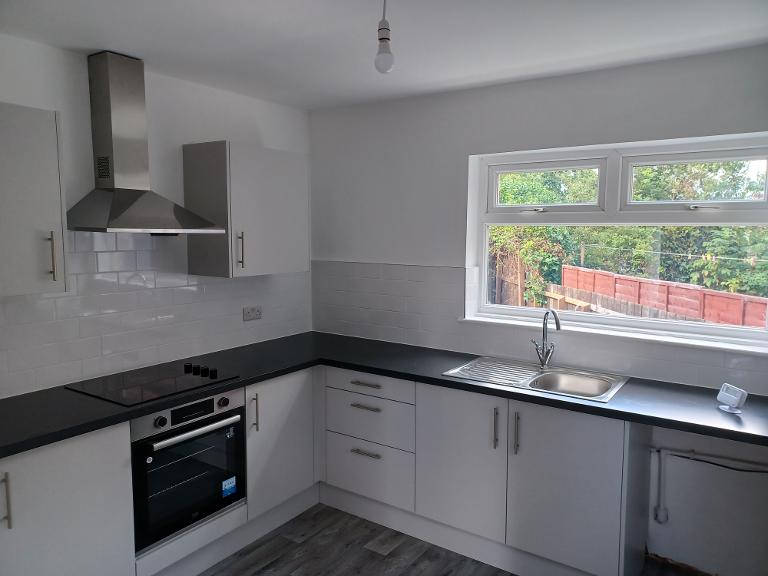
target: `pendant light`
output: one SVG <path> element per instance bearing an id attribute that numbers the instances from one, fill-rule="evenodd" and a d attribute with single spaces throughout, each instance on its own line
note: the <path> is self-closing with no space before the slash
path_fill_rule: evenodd
<path id="1" fill-rule="evenodd" d="M 376 55 L 374 63 L 377 71 L 383 74 L 390 72 L 393 68 L 394 58 L 390 48 L 390 26 L 386 16 L 386 12 L 387 0 L 383 0 L 383 9 L 382 18 L 378 25 L 378 51 Z"/>

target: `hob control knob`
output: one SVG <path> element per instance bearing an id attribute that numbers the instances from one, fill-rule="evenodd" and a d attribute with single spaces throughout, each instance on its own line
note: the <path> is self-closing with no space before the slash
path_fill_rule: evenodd
<path id="1" fill-rule="evenodd" d="M 201 366 L 199 365 L 193 365 L 192 370 L 193 375 L 200 375 L 201 371 Z"/>
<path id="2" fill-rule="evenodd" d="M 167 417 L 163 416 L 158 416 L 154 421 L 154 426 L 157 428 L 161 428 L 165 427 L 168 423 L 168 421 Z"/>
<path id="3" fill-rule="evenodd" d="M 202 366 L 200 372 L 201 377 L 208 377 L 209 375 L 209 367 L 207 366 Z"/>
<path id="4" fill-rule="evenodd" d="M 193 367 L 192 363 L 185 363 L 184 366 L 184 373 L 187 374 L 192 373 Z"/>
<path id="5" fill-rule="evenodd" d="M 230 402 L 229 398 L 225 397 L 223 397 L 219 399 L 217 403 L 220 408 L 224 408 L 228 406 Z"/>
<path id="6" fill-rule="evenodd" d="M 209 374 L 210 379 L 217 379 L 218 377 L 218 370 L 215 368 L 211 368 Z"/>

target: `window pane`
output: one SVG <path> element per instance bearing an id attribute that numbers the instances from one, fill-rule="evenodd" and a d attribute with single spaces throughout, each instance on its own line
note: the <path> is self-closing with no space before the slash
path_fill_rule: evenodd
<path id="1" fill-rule="evenodd" d="M 514 171 L 499 173 L 498 178 L 498 193 L 497 204 L 501 206 L 532 205 L 550 205 L 597 204 L 599 187 L 599 168 L 575 168 L 566 169 L 535 171 Z"/>
<path id="2" fill-rule="evenodd" d="M 632 195 L 632 202 L 662 202 L 755 201 L 766 200 L 766 173 L 768 162 L 764 159 L 759 160 L 741 160 L 710 162 L 673 163 L 637 166 L 633 166 Z"/>
<path id="3" fill-rule="evenodd" d="M 489 225 L 487 300 L 489 304 L 534 307 L 548 307 L 607 315 L 682 320 L 765 328 L 768 305 L 768 226 L 531 226 Z"/>

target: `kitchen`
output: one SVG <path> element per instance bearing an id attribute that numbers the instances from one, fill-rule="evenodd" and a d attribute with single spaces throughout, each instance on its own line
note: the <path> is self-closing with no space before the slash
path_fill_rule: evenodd
<path id="1" fill-rule="evenodd" d="M 6 2 L 0 9 L 0 101 L 13 121 L 29 113 L 49 139 L 3 139 L 3 175 L 35 164 L 34 175 L 47 181 L 46 211 L 4 208 L 0 347 L 0 488 L 0 574 L 148 574 L 259 573 L 258 563 L 275 558 L 278 573 L 391 573 L 634 574 L 663 569 L 678 573 L 764 574 L 768 427 L 764 331 L 739 327 L 741 338 L 705 334 L 701 323 L 678 321 L 680 331 L 659 336 L 636 320 L 631 332 L 584 325 L 577 311 L 558 309 L 562 329 L 549 320 L 550 366 L 630 378 L 605 402 L 443 374 L 483 355 L 535 367 L 544 309 L 516 307 L 516 319 L 482 313 L 481 233 L 487 223 L 605 224 L 600 215 L 495 212 L 485 221 L 485 165 L 555 162 L 555 152 L 532 160 L 521 155 L 568 148 L 567 154 L 597 159 L 606 147 L 629 162 L 642 146 L 661 156 L 670 146 L 735 150 L 764 150 L 768 99 L 764 5 L 744 1 L 739 18 L 712 2 L 696 13 L 703 31 L 677 50 L 657 48 L 692 30 L 681 18 L 647 42 L 644 53 L 535 74 L 504 71 L 469 84 L 467 73 L 482 64 L 439 58 L 441 48 L 417 34 L 437 34 L 428 17 L 456 32 L 470 23 L 435 4 L 388 3 L 395 68 L 383 75 L 374 66 L 381 3 L 291 3 L 291 7 L 240 4 L 184 14 L 143 3 L 110 2 L 111 12 L 92 2 Z M 196 489 L 164 511 L 172 521 L 154 523 L 145 484 L 147 459 L 198 444 L 210 440 L 222 469 L 216 496 Z M 178 214 L 181 206 L 225 233 L 160 235 L 176 225 L 80 222 L 72 211 L 93 189 L 151 189 L 177 207 L 151 209 L 148 215 Z M 92 63 L 98 55 L 144 68 L 114 90 L 144 83 L 144 103 L 112 118 L 115 177 L 133 184 L 100 184 Z M 120 171 L 120 126 L 146 149 L 146 169 Z M 273 72 L 269 50 L 291 35 L 301 29 L 316 46 L 292 46 L 282 77 Z M 739 417 L 718 409 L 718 390 L 725 381 L 750 393 Z M 725 208 L 692 210 L 659 222 L 717 224 Z M 189 431 L 240 417 L 187 442 L 145 451 Z M 489 21 L 538 14 L 488 2 Z M 131 406 L 93 396 L 129 388 L 141 397 Z M 609 185 L 600 185 L 606 208 L 617 221 L 625 216 Z M 230 33 L 255 43 L 247 55 L 217 40 Z M 321 48 L 333 49 L 342 42 L 349 60 L 325 61 Z M 737 209 L 729 223 L 765 223 L 757 205 L 743 221 Z M 395 540 L 380 553 L 364 547 L 380 534 Z M 290 564 L 309 549 L 317 565 Z M 319 67 L 290 66 L 299 55 Z M 3 184 L 3 203 L 18 196 Z M 126 100 L 116 92 L 104 109 Z M 720 29 L 727 11 L 730 37 Z M 362 542 L 347 550 L 342 537 Z M 405 562 L 396 572 L 386 562 Z"/>

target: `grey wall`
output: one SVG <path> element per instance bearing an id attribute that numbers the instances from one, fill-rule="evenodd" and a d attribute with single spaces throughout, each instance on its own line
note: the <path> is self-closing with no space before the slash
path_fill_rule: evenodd
<path id="1" fill-rule="evenodd" d="M 472 280 L 465 294 L 464 281 L 468 155 L 481 153 L 759 131 L 768 131 L 768 44 L 757 47 L 667 61 L 402 100 L 315 111 L 310 114 L 313 223 L 313 308 L 315 329 L 441 348 L 535 360 L 529 339 L 540 335 L 537 329 L 461 322 L 465 297 L 472 298 Z M 687 493 L 690 498 L 669 501 L 671 523 L 662 527 L 649 518 L 650 550 L 725 576 L 757 575 L 768 562 L 768 551 L 744 545 L 754 540 L 762 525 L 758 520 L 768 515 L 765 500 L 749 480 L 735 471 L 723 475 L 704 466 L 677 466 L 670 480 L 672 493 Z M 756 393 L 768 394 L 768 358 L 763 355 L 709 350 L 606 336 L 562 332 L 554 335 L 558 348 L 553 362 L 716 388 L 725 380 Z M 768 461 L 767 450 L 667 431 L 655 431 L 656 443 Z M 744 516 L 739 522 L 709 494 L 733 493 Z M 749 554 L 742 562 L 729 561 L 734 549 Z"/>
<path id="2" fill-rule="evenodd" d="M 312 157 L 313 255 L 315 259 L 463 267 L 466 220 L 468 155 L 474 154 L 768 130 L 768 44 L 757 47 L 675 60 L 394 101 L 315 111 L 310 114 Z"/>

